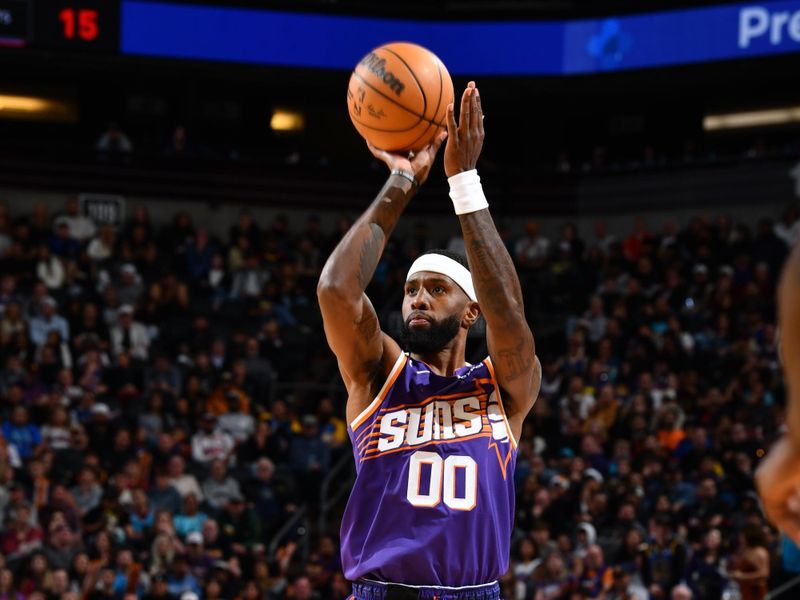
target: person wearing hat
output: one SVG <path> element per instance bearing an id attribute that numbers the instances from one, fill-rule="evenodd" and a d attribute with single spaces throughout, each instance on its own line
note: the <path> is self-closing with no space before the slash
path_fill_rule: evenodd
<path id="1" fill-rule="evenodd" d="M 167 585 L 170 594 L 176 597 L 181 597 L 185 592 L 195 593 L 197 598 L 202 592 L 200 584 L 190 571 L 187 556 L 184 554 L 176 554 L 172 564 L 172 567 L 168 575 L 168 581 Z"/>
<path id="2" fill-rule="evenodd" d="M 170 593 L 168 587 L 168 577 L 163 573 L 159 572 L 151 576 L 151 588 L 149 593 L 144 596 L 142 600 L 175 600 L 174 597 Z"/>
<path id="3" fill-rule="evenodd" d="M 140 299 L 144 291 L 144 286 L 138 272 L 136 266 L 132 263 L 124 263 L 120 269 L 120 277 L 116 287 L 117 295 L 121 303 L 125 305 L 135 305 Z"/>
<path id="4" fill-rule="evenodd" d="M 290 449 L 290 463 L 297 479 L 302 494 L 306 497 L 315 497 L 319 492 L 319 487 L 323 478 L 329 467 L 330 461 L 330 450 L 327 444 L 322 440 L 319 430 L 318 418 L 312 414 L 306 414 L 301 419 L 302 433 L 292 439 Z"/>
<path id="5" fill-rule="evenodd" d="M 139 361 L 147 361 L 149 356 L 150 339 L 145 326 L 134 320 L 134 307 L 129 304 L 123 304 L 118 311 L 118 322 L 111 330 L 110 334 L 112 351 L 115 357 L 119 356 L 123 352 L 127 353 L 133 358 Z"/>
<path id="6" fill-rule="evenodd" d="M 191 572 L 198 581 L 204 581 L 208 573 L 211 569 L 215 559 L 205 551 L 203 536 L 200 531 L 192 531 L 186 537 L 185 543 L 186 553 L 186 558 Z"/>
<path id="7" fill-rule="evenodd" d="M 263 543 L 261 523 L 253 509 L 246 504 L 244 496 L 238 492 L 229 497 L 219 518 L 220 536 L 223 549 L 226 555 L 234 554 L 240 557 L 248 555 L 256 545 Z"/>

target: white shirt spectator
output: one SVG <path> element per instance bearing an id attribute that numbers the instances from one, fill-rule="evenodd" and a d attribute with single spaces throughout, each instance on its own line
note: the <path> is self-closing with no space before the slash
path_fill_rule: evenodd
<path id="1" fill-rule="evenodd" d="M 220 510 L 233 498 L 241 497 L 241 491 L 238 482 L 232 477 L 228 476 L 221 480 L 217 480 L 212 477 L 210 477 L 203 482 L 203 491 L 207 503 L 216 510 Z"/>
<path id="2" fill-rule="evenodd" d="M 515 256 L 520 265 L 527 267 L 540 266 L 546 260 L 549 253 L 550 245 L 549 239 L 540 235 L 538 224 L 531 222 L 526 227 L 526 235 L 520 239 L 515 243 L 514 250 Z"/>
<path id="3" fill-rule="evenodd" d="M 48 447 L 54 450 L 60 450 L 72 447 L 71 446 L 71 434 L 69 429 L 65 427 L 46 425 L 42 428 L 41 433 L 43 442 L 47 444 Z"/>
<path id="4" fill-rule="evenodd" d="M 87 248 L 87 256 L 94 261 L 101 261 L 109 258 L 112 256 L 113 248 L 107 246 L 101 237 L 95 237 L 89 244 Z"/>
<path id="5" fill-rule="evenodd" d="M 36 346 L 40 346 L 46 342 L 48 333 L 53 330 L 58 331 L 62 341 L 69 340 L 69 326 L 67 321 L 62 317 L 56 313 L 56 302 L 52 298 L 48 297 L 40 301 L 40 314 L 30 320 L 29 331 L 31 340 Z"/>
<path id="6" fill-rule="evenodd" d="M 143 324 L 133 321 L 133 308 L 127 304 L 119 308 L 119 323 L 112 328 L 110 334 L 112 351 L 115 357 L 126 351 L 134 358 L 141 360 L 148 360 L 150 340 L 147 329 Z"/>
<path id="7" fill-rule="evenodd" d="M 193 494 L 199 502 L 202 502 L 204 498 L 200 485 L 196 478 L 190 474 L 184 474 L 176 478 L 170 479 L 170 483 L 179 493 L 182 498 L 184 498 L 190 494 Z"/>
<path id="8" fill-rule="evenodd" d="M 65 271 L 61 260 L 56 256 L 51 255 L 47 260 L 40 259 L 37 264 L 36 271 L 37 278 L 45 284 L 49 290 L 53 290 L 61 288 L 64 282 L 65 276 Z"/>
<path id="9" fill-rule="evenodd" d="M 243 442 L 255 432 L 255 422 L 253 416 L 249 414 L 241 412 L 234 413 L 227 413 L 220 416 L 218 420 L 218 424 L 220 428 L 228 433 L 239 443 Z"/>
<path id="10" fill-rule="evenodd" d="M 82 242 L 94 236 L 96 232 L 96 226 L 90 218 L 80 215 L 68 216 L 70 215 L 62 215 L 55 220 L 54 225 L 56 229 L 61 222 L 66 222 L 69 229 L 69 236 L 72 238 Z"/>
<path id="11" fill-rule="evenodd" d="M 227 460 L 235 445 L 233 437 L 220 429 L 216 429 L 209 434 L 201 430 L 192 436 L 192 459 L 196 462 L 202 464 L 207 464 L 214 460 L 218 459 Z"/>

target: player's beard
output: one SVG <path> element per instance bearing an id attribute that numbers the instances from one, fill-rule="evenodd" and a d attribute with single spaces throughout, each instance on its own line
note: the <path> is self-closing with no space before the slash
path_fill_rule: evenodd
<path id="1" fill-rule="evenodd" d="M 430 326 L 412 329 L 406 321 L 402 322 L 400 337 L 402 346 L 410 352 L 423 355 L 439 351 L 455 338 L 460 328 L 460 317 L 454 314 L 439 321 L 431 320 Z"/>

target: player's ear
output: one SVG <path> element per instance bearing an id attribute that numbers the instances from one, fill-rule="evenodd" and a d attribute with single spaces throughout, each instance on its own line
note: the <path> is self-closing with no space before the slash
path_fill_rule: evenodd
<path id="1" fill-rule="evenodd" d="M 464 316 L 462 320 L 462 325 L 469 328 L 477 321 L 481 314 L 480 308 L 477 302 L 469 301 L 466 308 Z"/>

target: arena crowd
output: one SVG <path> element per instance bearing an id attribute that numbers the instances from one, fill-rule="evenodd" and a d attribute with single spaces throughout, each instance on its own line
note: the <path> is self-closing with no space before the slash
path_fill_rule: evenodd
<path id="1" fill-rule="evenodd" d="M 300 507 L 318 511 L 321 481 L 350 451 L 336 366 L 324 342 L 314 293 L 322 262 L 350 223 L 343 217 L 332 227 L 313 215 L 296 231 L 282 215 L 263 225 L 244 209 L 224 236 L 212 236 L 183 211 L 166 224 L 152 223 L 146 207 L 136 207 L 122 228 L 92 222 L 71 197 L 57 215 L 39 203 L 23 215 L 0 210 L 0 600 L 131 600 L 135 598 L 186 600 L 345 600 L 351 592 L 339 566 L 336 514 L 324 530 L 285 538 L 272 553 L 269 541 Z M 531 323 L 551 325 L 536 341 L 543 369 L 542 390 L 521 438 L 516 473 L 518 496 L 511 569 L 501 582 L 504 598 L 518 600 L 759 599 L 768 586 L 800 575 L 800 551 L 767 527 L 753 489 L 753 470 L 782 426 L 784 397 L 776 341 L 774 290 L 787 249 L 800 237 L 798 211 L 789 208 L 776 222 L 740 223 L 725 216 L 650 224 L 638 218 L 624 237 L 610 235 L 601 221 L 585 240 L 567 223 L 557 238 L 543 237 L 534 221 L 506 241 L 519 270 Z M 391 240 L 368 293 L 382 314 L 399 309 L 405 270 L 419 252 L 437 247 L 458 248 L 459 239 L 438 239 L 422 222 L 406 237 Z M 308 553 L 296 550 L 310 538 Z"/>

